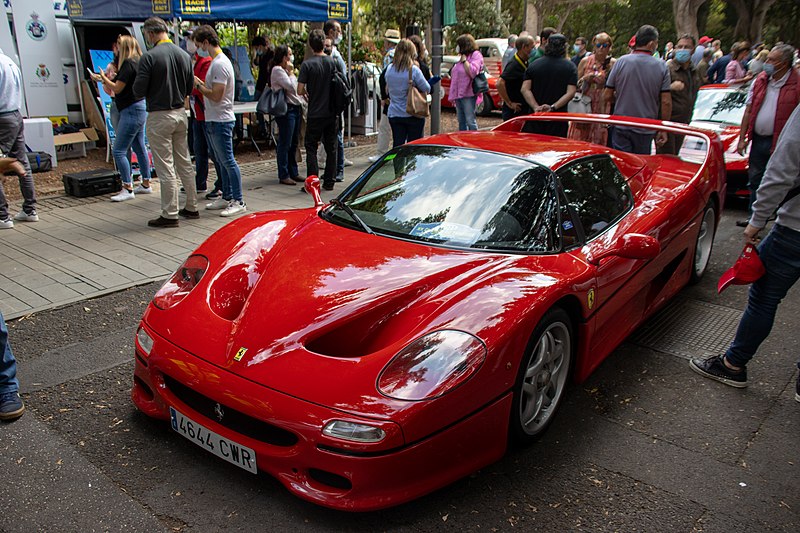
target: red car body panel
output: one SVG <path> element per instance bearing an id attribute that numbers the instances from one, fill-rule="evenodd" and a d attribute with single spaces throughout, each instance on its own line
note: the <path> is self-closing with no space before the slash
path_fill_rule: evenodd
<path id="1" fill-rule="evenodd" d="M 363 511 L 396 505 L 435 490 L 498 459 L 506 450 L 513 384 L 532 331 L 547 311 L 557 305 L 569 310 L 576 324 L 578 345 L 573 378 L 582 382 L 627 335 L 688 282 L 703 208 L 710 202 L 721 204 L 725 189 L 719 141 L 711 133 L 705 137 L 711 154 L 702 166 L 670 156 L 639 157 L 580 142 L 515 132 L 524 117 L 503 124 L 494 131 L 441 135 L 415 142 L 496 151 L 545 163 L 554 170 L 589 154 L 608 153 L 625 175 L 635 198 L 633 208 L 618 224 L 580 248 L 557 254 L 523 255 L 452 249 L 385 237 L 341 227 L 319 218 L 316 208 L 259 213 L 240 218 L 215 233 L 194 252 L 209 259 L 209 267 L 195 288 L 171 309 L 148 306 L 140 325 L 154 341 L 148 355 L 137 340 L 133 400 L 138 408 L 152 417 L 168 419 L 170 405 L 216 433 L 255 450 L 259 468 L 276 477 L 294 494 L 327 507 Z M 377 376 L 401 349 L 428 332 L 445 329 L 469 332 L 486 344 L 487 356 L 473 376 L 449 392 L 429 401 L 404 401 L 386 397 L 376 389 Z M 194 393 L 292 436 L 284 443 L 265 442 L 224 426 L 190 401 Z M 609 257 L 595 267 L 591 259 L 628 233 L 651 235 L 659 241 L 662 251 L 651 261 Z M 378 443 L 358 443 L 324 435 L 321 428 L 334 419 L 380 426 L 387 436 Z M 328 484 L 318 471 L 345 481 L 342 486 Z"/>

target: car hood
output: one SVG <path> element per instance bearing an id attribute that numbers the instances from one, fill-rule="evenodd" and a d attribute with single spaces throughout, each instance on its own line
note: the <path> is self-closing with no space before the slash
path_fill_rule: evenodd
<path id="1" fill-rule="evenodd" d="M 145 322 L 176 345 L 217 366 L 265 386 L 321 404 L 358 413 L 376 409 L 365 399 L 376 396 L 375 381 L 381 370 L 401 348 L 425 332 L 446 327 L 479 333 L 479 329 L 499 325 L 505 308 L 513 301 L 531 297 L 536 291 L 555 286 L 560 276 L 542 273 L 555 258 L 468 252 L 428 246 L 369 234 L 337 226 L 307 213 L 302 220 L 295 214 L 262 218 L 247 231 L 240 231 L 238 241 L 230 235 L 213 236 L 197 251 L 211 258 L 207 274 L 186 299 L 170 310 L 162 311 L 150 306 Z M 242 299 L 241 311 L 234 317 L 222 318 L 219 305 Z M 247 294 L 237 295 L 234 285 Z"/>

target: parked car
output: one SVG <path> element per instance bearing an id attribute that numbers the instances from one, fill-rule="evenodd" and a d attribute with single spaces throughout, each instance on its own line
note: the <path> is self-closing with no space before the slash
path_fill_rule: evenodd
<path id="1" fill-rule="evenodd" d="M 497 90 L 496 85 L 498 77 L 493 75 L 484 67 L 489 87 L 489 92 L 483 95 L 483 97 L 476 107 L 476 114 L 482 116 L 486 116 L 490 115 L 492 111 L 501 109 L 502 103 L 502 99 Z M 450 70 L 454 65 L 458 64 L 459 56 L 443 56 L 441 67 L 441 76 L 442 98 L 441 103 L 442 107 L 454 108 L 455 106 L 449 99 L 448 95 L 451 81 L 450 74 Z"/>
<path id="2" fill-rule="evenodd" d="M 502 58 L 508 47 L 508 40 L 500 38 L 484 38 L 476 40 L 476 44 L 484 59 L 484 63 L 488 72 L 494 77 L 499 77 L 502 72 Z"/>
<path id="3" fill-rule="evenodd" d="M 731 86 L 723 84 L 701 86 L 695 105 L 691 125 L 696 127 L 714 131 L 722 140 L 728 185 L 728 193 L 737 197 L 748 198 L 750 194 L 747 184 L 748 180 L 749 155 L 740 155 L 737 151 L 741 122 L 746 106 L 747 86 Z M 686 138 L 680 153 L 681 157 L 696 159 L 705 155 L 704 140 L 696 138 Z"/>
<path id="4" fill-rule="evenodd" d="M 332 508 L 365 511 L 396 505 L 427 494 L 501 458 L 510 443 L 527 444 L 540 437 L 553 420 L 570 380 L 583 381 L 631 332 L 685 286 L 700 279 L 706 271 L 725 192 L 722 154 L 715 133 L 643 119 L 558 113 L 514 118 L 490 131 L 443 133 L 392 149 L 326 206 L 321 202 L 318 177 L 305 181 L 316 203 L 311 208 L 255 213 L 232 221 L 205 241 L 163 285 L 145 311 L 136 336 L 132 400 L 144 414 L 170 422 L 172 429 L 217 457 L 250 472 L 267 471 L 298 497 Z M 520 133 L 527 120 L 575 120 L 660 129 L 703 138 L 710 153 L 700 164 L 669 156 L 638 156 L 575 140 Z"/>

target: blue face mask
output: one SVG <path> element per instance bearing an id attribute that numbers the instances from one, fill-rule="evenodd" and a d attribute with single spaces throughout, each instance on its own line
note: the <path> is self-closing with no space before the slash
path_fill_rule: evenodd
<path id="1" fill-rule="evenodd" d="M 675 51 L 675 55 L 674 56 L 676 61 L 680 63 L 684 63 L 690 60 L 691 56 L 691 50 L 680 49 Z"/>
<path id="2" fill-rule="evenodd" d="M 776 69 L 774 65 L 769 63 L 764 63 L 763 68 L 764 72 L 766 73 L 768 77 L 772 77 L 775 73 Z"/>
<path id="3" fill-rule="evenodd" d="M 574 54 L 579 54 L 581 50 L 581 49 L 580 45 L 575 44 L 574 46 L 573 44 L 573 50 Z"/>

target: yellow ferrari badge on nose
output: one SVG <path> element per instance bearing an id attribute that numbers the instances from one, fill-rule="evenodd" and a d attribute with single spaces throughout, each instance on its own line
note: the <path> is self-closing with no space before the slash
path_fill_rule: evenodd
<path id="1" fill-rule="evenodd" d="M 593 287 L 588 293 L 587 298 L 587 305 L 590 310 L 593 308 L 595 301 L 595 291 Z"/>
<path id="2" fill-rule="evenodd" d="M 234 361 L 239 362 L 243 357 L 247 351 L 247 348 L 243 347 L 241 347 L 237 352 L 235 356 L 234 357 Z"/>

